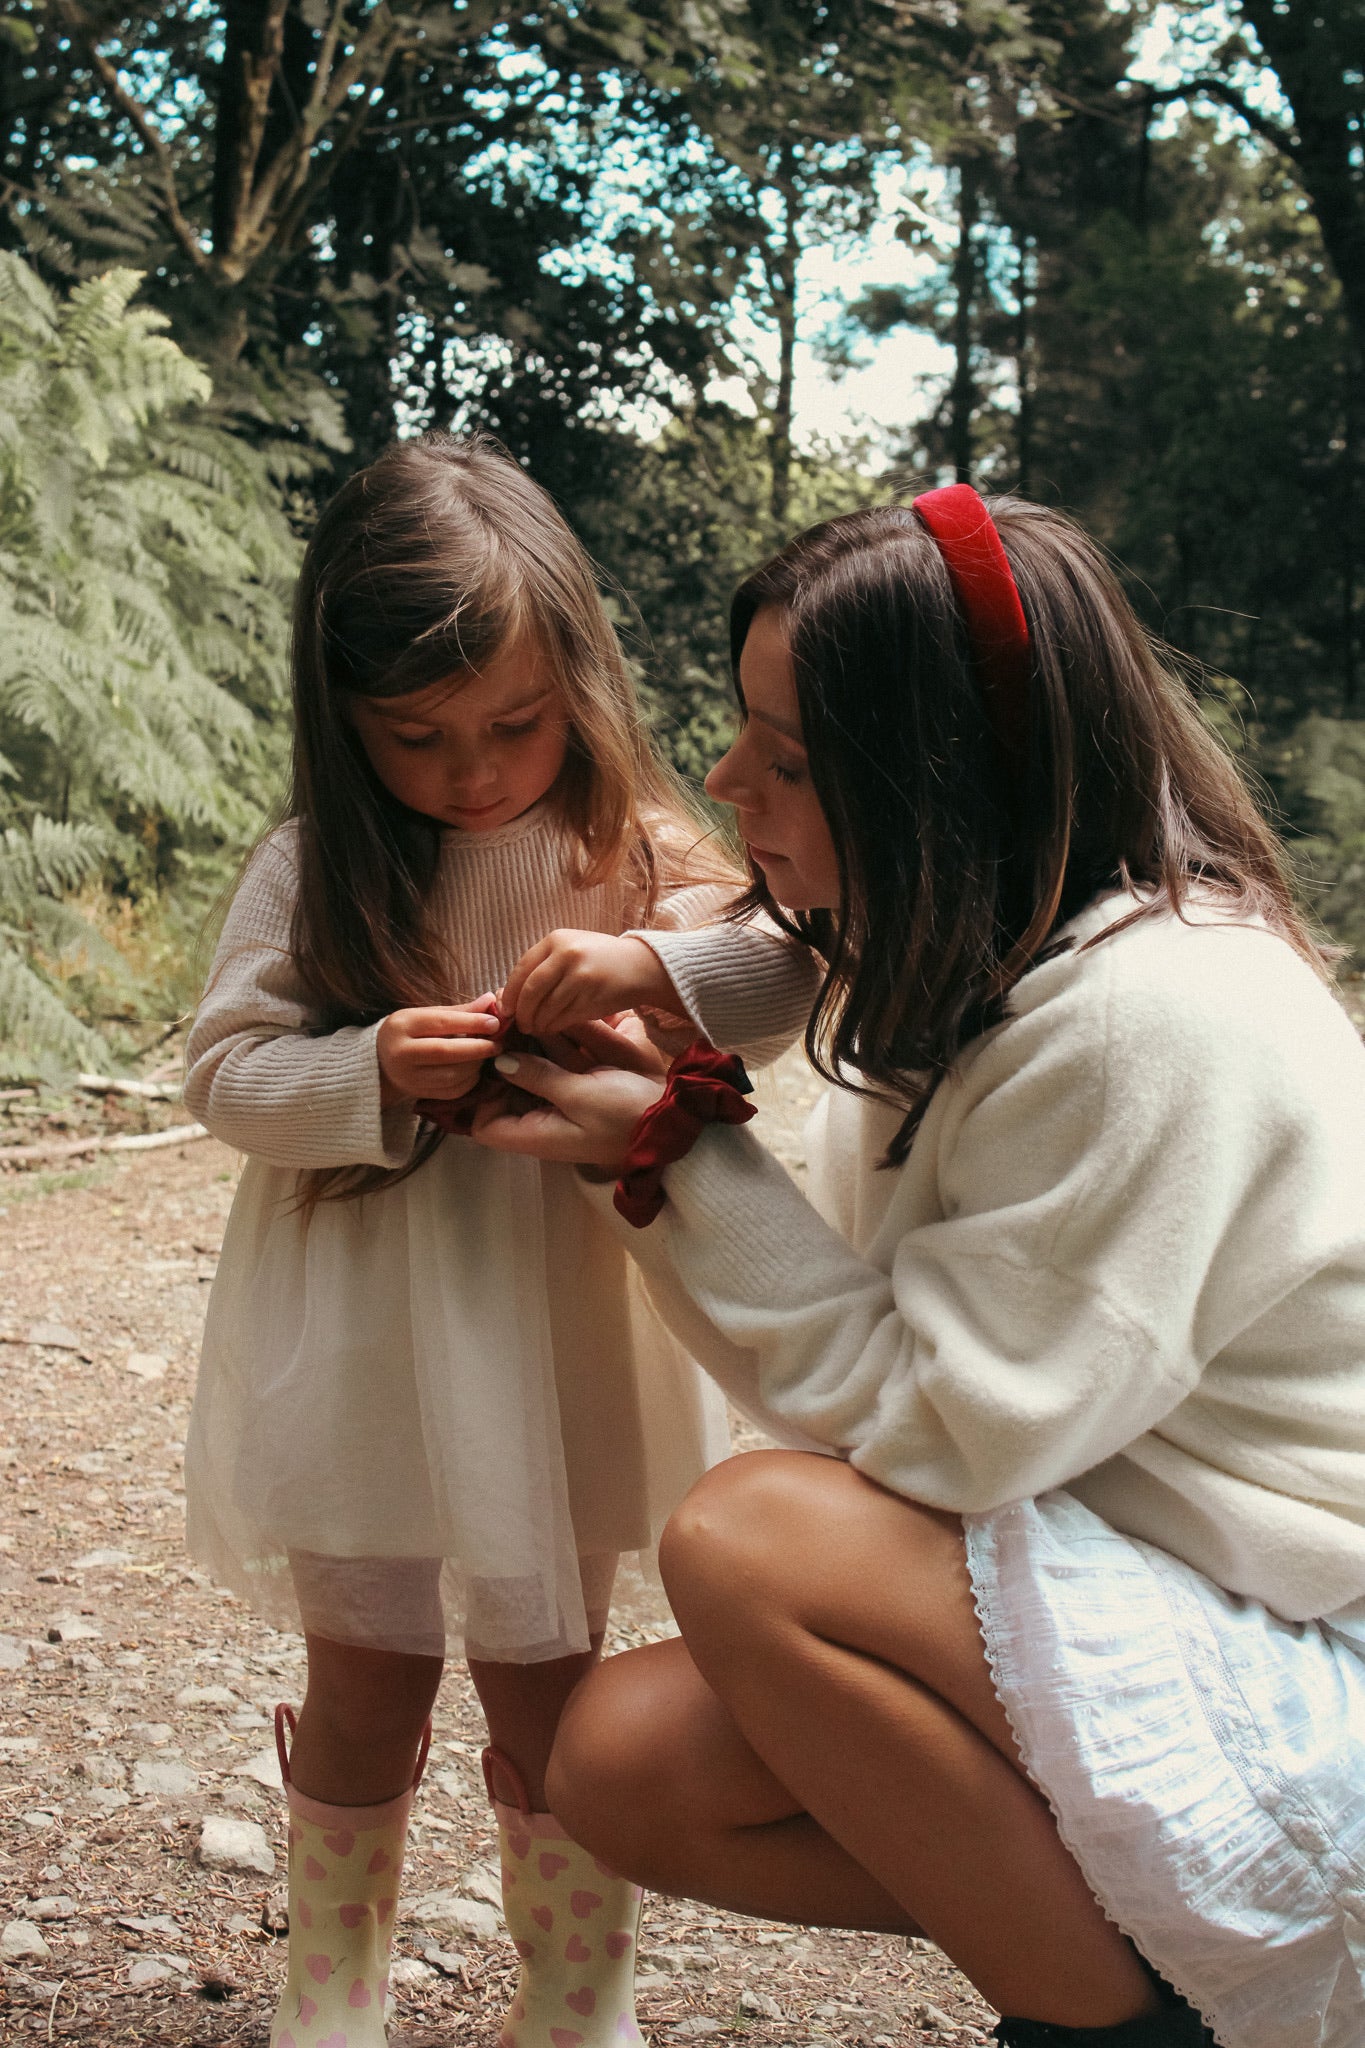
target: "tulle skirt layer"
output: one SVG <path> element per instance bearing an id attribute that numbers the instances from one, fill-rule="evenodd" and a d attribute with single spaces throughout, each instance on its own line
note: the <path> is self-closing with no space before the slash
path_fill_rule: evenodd
<path id="1" fill-rule="evenodd" d="M 672 1506 L 728 1445 L 720 1397 L 651 1314 L 627 1256 L 580 1196 L 573 1170 L 484 1151 L 454 1138 L 406 1181 L 358 1202 L 318 1204 L 309 1220 L 297 1209 L 297 1176 L 250 1160 L 243 1173 L 211 1299 L 186 1460 L 190 1549 L 269 1621 L 375 1647 L 437 1655 L 462 1637 L 474 1655 L 529 1663 L 583 1649 L 603 1617 L 616 1555 L 650 1550 Z"/>

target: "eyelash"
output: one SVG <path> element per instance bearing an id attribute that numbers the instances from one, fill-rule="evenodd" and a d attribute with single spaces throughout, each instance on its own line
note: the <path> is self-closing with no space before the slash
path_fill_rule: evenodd
<path id="1" fill-rule="evenodd" d="M 770 771 L 778 782 L 790 786 L 796 786 L 801 782 L 802 778 L 800 774 L 775 761 L 770 763 Z"/>
<path id="2" fill-rule="evenodd" d="M 535 733 L 539 728 L 540 720 L 533 720 L 524 724 L 494 728 L 494 737 L 498 739 L 519 739 Z M 432 747 L 439 739 L 440 735 L 435 732 L 416 738 L 394 735 L 397 745 L 407 750 L 419 751 Z"/>

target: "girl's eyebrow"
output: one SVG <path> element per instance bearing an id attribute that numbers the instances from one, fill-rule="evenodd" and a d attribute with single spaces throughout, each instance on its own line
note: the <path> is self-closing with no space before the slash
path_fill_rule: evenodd
<path id="1" fill-rule="evenodd" d="M 369 699 L 373 714 L 393 723 L 420 725 L 437 723 L 433 717 L 408 710 L 399 710 L 389 701 L 381 699 Z M 547 684 L 533 695 L 513 705 L 499 708 L 490 714 L 494 721 L 521 714 L 539 704 L 554 692 L 554 684 Z"/>

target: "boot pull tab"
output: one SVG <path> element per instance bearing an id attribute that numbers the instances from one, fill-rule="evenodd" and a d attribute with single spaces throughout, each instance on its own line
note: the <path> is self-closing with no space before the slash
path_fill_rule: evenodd
<path id="1" fill-rule="evenodd" d="M 486 1787 L 491 1804 L 505 1804 L 494 1782 L 494 1773 L 513 1788 L 517 1806 L 522 1814 L 530 1816 L 533 1811 L 524 1779 L 515 1763 L 504 1752 L 491 1745 L 482 1752 L 481 1762 Z"/>
<path id="2" fill-rule="evenodd" d="M 428 1717 L 422 1733 L 411 1789 L 415 1792 L 422 1779 L 428 1759 L 432 1738 L 433 1729 L 432 1720 Z"/>
<path id="3" fill-rule="evenodd" d="M 275 1707 L 274 1720 L 275 1742 L 280 1765 L 282 1781 L 286 1789 L 293 1782 L 285 1736 L 286 1724 L 291 1742 L 296 1730 L 297 1718 L 292 1708 L 283 1702 Z"/>

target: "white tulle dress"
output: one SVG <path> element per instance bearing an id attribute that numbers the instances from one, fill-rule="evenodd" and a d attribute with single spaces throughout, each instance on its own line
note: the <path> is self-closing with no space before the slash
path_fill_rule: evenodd
<path id="1" fill-rule="evenodd" d="M 187 1102 L 216 1135 L 248 1153 L 210 1302 L 187 1454 L 189 1547 L 216 1577 L 273 1622 L 375 1647 L 438 1655 L 457 1637 L 482 1658 L 532 1662 L 583 1649 L 604 1618 L 617 1554 L 649 1549 L 680 1495 L 729 1445 L 720 1396 L 649 1309 L 629 1258 L 588 1204 L 573 1169 L 497 1154 L 451 1136 L 408 1178 L 363 1199 L 298 1208 L 300 1169 L 357 1163 L 403 1164 L 419 1129 L 407 1111 L 381 1111 L 374 1027 L 315 1036 L 288 945 L 296 885 L 290 826 L 260 847 L 232 904 L 188 1049 Z M 525 948 L 557 926 L 622 932 L 636 908 L 623 881 L 583 890 L 572 881 L 571 844 L 544 804 L 495 833 L 445 835 L 432 912 L 462 970 L 452 1001 L 499 987 Z M 729 892 L 695 886 L 664 895 L 649 932 L 699 1030 L 760 1064 L 802 1027 L 814 986 L 809 959 L 763 929 L 711 923 Z"/>

